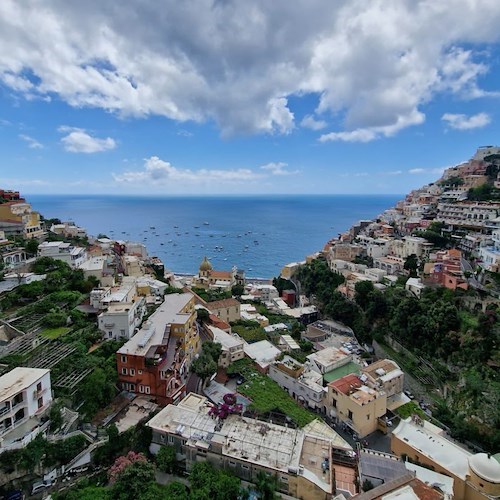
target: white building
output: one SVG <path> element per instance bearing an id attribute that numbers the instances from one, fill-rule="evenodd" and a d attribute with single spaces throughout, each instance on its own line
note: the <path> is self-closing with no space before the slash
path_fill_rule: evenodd
<path id="1" fill-rule="evenodd" d="M 493 245 L 480 247 L 479 252 L 479 257 L 481 261 L 481 267 L 489 271 L 495 272 L 499 272 L 500 266 L 500 229 L 495 229 L 492 233 L 492 237 Z"/>
<path id="2" fill-rule="evenodd" d="M 105 311 L 98 315 L 98 327 L 103 333 L 105 339 L 118 339 L 120 338 L 129 339 L 134 335 L 135 331 L 140 325 L 146 310 L 144 297 L 137 297 L 133 302 L 122 302 L 110 303 Z"/>
<path id="3" fill-rule="evenodd" d="M 327 391 L 323 384 L 322 374 L 316 373 L 286 354 L 283 359 L 270 365 L 268 375 L 273 380 L 290 394 L 294 399 L 311 408 L 323 411 L 324 405 L 323 401 Z"/>
<path id="4" fill-rule="evenodd" d="M 353 360 L 353 356 L 334 347 L 330 347 L 311 354 L 307 356 L 306 366 L 310 369 L 322 375 L 323 375 L 349 363 Z"/>
<path id="5" fill-rule="evenodd" d="M 50 406 L 52 399 L 50 371 L 46 369 L 41 369 L 18 367 L 0 377 L 0 451 L 24 447 L 28 443 L 47 428 L 40 419 Z"/>
<path id="6" fill-rule="evenodd" d="M 267 372 L 269 365 L 274 362 L 277 357 L 281 354 L 281 351 L 270 342 L 266 340 L 264 340 L 249 344 L 245 343 L 244 350 L 246 356 L 253 360 L 262 372 Z"/>
<path id="7" fill-rule="evenodd" d="M 42 242 L 38 248 L 38 257 L 48 257 L 65 262 L 74 269 L 77 268 L 87 260 L 87 253 L 85 249 L 81 247 L 74 246 L 70 243 L 56 241 L 52 242 Z"/>
<path id="8" fill-rule="evenodd" d="M 420 298 L 422 292 L 425 288 L 425 285 L 422 283 L 421 278 L 408 278 L 408 279 L 405 284 L 405 289 L 410 292 L 418 298 Z"/>
<path id="9" fill-rule="evenodd" d="M 222 345 L 222 352 L 218 361 L 219 367 L 227 368 L 232 363 L 244 357 L 244 340 L 236 334 L 230 334 L 214 326 L 207 326 L 214 342 Z"/>

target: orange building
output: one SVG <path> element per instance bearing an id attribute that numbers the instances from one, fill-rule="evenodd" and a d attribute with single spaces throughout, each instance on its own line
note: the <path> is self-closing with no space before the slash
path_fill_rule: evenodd
<path id="1" fill-rule="evenodd" d="M 200 347 L 200 341 L 197 329 L 194 295 L 187 293 L 167 295 L 162 305 L 152 314 L 139 331 L 116 352 L 119 383 L 122 389 L 138 394 L 145 394 L 155 398 L 160 405 L 174 404 L 185 396 L 186 382 L 189 372 L 189 368 Z"/>

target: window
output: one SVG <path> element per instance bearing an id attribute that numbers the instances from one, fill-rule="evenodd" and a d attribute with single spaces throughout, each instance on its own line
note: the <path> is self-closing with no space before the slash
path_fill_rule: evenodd
<path id="1" fill-rule="evenodd" d="M 135 384 L 129 384 L 129 390 L 131 391 L 135 391 Z"/>
<path id="2" fill-rule="evenodd" d="M 367 420 L 370 420 L 370 416 L 371 415 L 367 414 Z"/>
<path id="3" fill-rule="evenodd" d="M 145 386 L 145 392 L 146 394 L 150 394 L 150 388 L 149 386 Z"/>
<path id="4" fill-rule="evenodd" d="M 108 333 L 108 338 L 112 338 L 113 337 L 113 333 L 114 332 L 110 331 Z"/>
<path id="5" fill-rule="evenodd" d="M 37 404 L 38 402 L 38 409 L 42 408 L 43 406 L 43 397 L 39 398 Z"/>
<path id="6" fill-rule="evenodd" d="M 125 333 L 125 329 L 121 329 L 120 331 L 120 335 L 124 337 L 126 332 Z"/>
<path id="7" fill-rule="evenodd" d="M 165 435 L 161 434 L 160 435 L 160 440 L 162 443 L 165 442 Z"/>
<path id="8" fill-rule="evenodd" d="M 139 376 L 140 374 L 141 376 L 143 372 L 140 368 L 138 371 Z"/>
<path id="9" fill-rule="evenodd" d="M 134 368 L 130 368 L 130 375 L 135 375 L 135 370 Z"/>
<path id="10" fill-rule="evenodd" d="M 336 408 L 337 406 L 337 402 L 335 398 L 332 398 L 332 407 Z"/>
<path id="11" fill-rule="evenodd" d="M 172 444 L 173 442 L 174 444 L 174 440 L 173 436 L 169 435 L 168 438 L 168 442 Z"/>
<path id="12" fill-rule="evenodd" d="M 348 418 L 352 420 L 353 416 L 353 414 L 351 410 L 348 410 Z"/>
<path id="13" fill-rule="evenodd" d="M 123 375 L 127 375 L 127 368 L 122 368 L 122 373 Z"/>
<path id="14" fill-rule="evenodd" d="M 122 363 L 126 363 L 127 361 L 127 357 L 124 355 L 121 356 L 121 361 Z M 110 333 L 112 333 L 111 331 Z"/>
<path id="15" fill-rule="evenodd" d="M 39 382 L 36 387 L 36 389 L 38 392 L 42 390 L 42 384 L 43 383 Z"/>
<path id="16" fill-rule="evenodd" d="M 144 387 L 143 385 L 139 385 L 139 391 L 140 393 L 144 393 Z"/>

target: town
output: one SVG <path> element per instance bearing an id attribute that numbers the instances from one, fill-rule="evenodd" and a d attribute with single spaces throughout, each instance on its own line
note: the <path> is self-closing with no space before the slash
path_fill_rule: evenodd
<path id="1" fill-rule="evenodd" d="M 363 220 L 325 244 L 324 248 L 302 261 L 285 264 L 279 276 L 269 280 L 250 280 L 242 269 L 218 270 L 204 257 L 195 276 L 175 275 L 141 243 L 91 235 L 73 222 L 43 218 L 18 191 L 0 190 L 0 484 L 5 498 L 153 498 L 259 498 L 346 499 L 411 498 L 471 500 L 500 497 L 499 368 L 500 228 L 500 147 L 480 147 L 468 162 L 446 169 L 439 180 L 414 191 L 373 220 Z"/>

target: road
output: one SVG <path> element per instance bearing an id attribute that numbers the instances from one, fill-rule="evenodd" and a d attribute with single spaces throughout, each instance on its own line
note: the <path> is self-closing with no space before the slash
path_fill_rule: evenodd
<path id="1" fill-rule="evenodd" d="M 463 258 L 461 258 L 461 268 L 462 272 L 467 273 L 465 272 L 470 273 L 470 278 L 469 276 L 468 281 L 469 285 L 476 289 L 483 291 L 488 292 L 488 289 L 481 284 L 475 277 L 474 274 L 474 270 L 470 262 Z"/>

